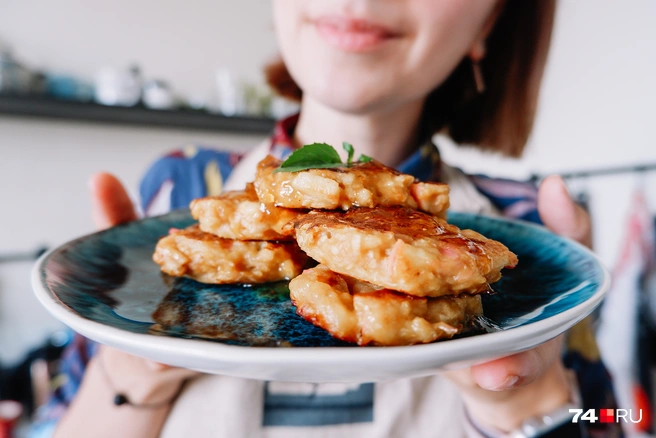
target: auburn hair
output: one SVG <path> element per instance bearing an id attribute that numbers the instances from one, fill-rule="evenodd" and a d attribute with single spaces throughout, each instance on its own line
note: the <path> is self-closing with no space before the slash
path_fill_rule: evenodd
<path id="1" fill-rule="evenodd" d="M 422 115 L 421 134 L 425 138 L 437 133 L 446 133 L 457 143 L 474 145 L 482 149 L 496 151 L 509 156 L 517 157 L 521 155 L 532 130 L 540 85 L 550 42 L 555 10 L 555 0 L 506 0 L 496 22 L 486 41 L 486 55 L 479 63 L 485 83 L 485 91 L 478 93 L 476 89 L 471 60 L 466 56 L 445 81 L 436 88 L 427 98 Z M 298 101 L 302 99 L 302 91 L 291 76 L 281 58 L 265 67 L 265 76 L 270 86 L 283 97 Z"/>

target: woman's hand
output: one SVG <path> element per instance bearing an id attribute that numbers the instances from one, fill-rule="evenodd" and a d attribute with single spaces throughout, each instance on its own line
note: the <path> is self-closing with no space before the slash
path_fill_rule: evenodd
<path id="1" fill-rule="evenodd" d="M 571 393 L 566 372 L 561 360 L 562 335 L 533 349 L 513 355 L 474 366 L 468 369 L 446 373 L 449 377 L 460 389 L 470 416 L 479 424 L 507 432 L 519 426 L 525 419 L 551 411 L 569 400 Z M 538 191 L 538 210 L 543 223 L 554 233 L 574 239 L 587 246 L 591 245 L 591 225 L 589 215 L 579 206 L 573 202 L 562 179 L 558 176 L 550 176 L 543 181 Z"/>
<path id="2" fill-rule="evenodd" d="M 110 347 L 102 346 L 99 354 L 106 358 L 106 362 L 112 362 L 106 366 L 108 374 L 125 380 L 127 375 L 145 393 L 138 395 L 127 392 L 133 402 L 149 402 L 145 399 L 153 397 L 157 400 L 159 391 L 172 392 L 168 389 L 159 387 L 168 385 L 176 388 L 185 379 L 199 374 L 190 370 L 174 369 L 170 367 L 133 356 Z M 99 173 L 92 176 L 89 182 L 92 200 L 92 216 L 97 229 L 103 229 L 134 220 L 138 217 L 130 198 L 120 181 L 113 175 L 106 173 Z M 151 374 L 158 387 L 149 387 L 148 382 Z M 129 383 L 115 389 L 130 388 L 136 387 Z M 167 369 L 168 373 L 159 373 Z M 139 382 L 147 383 L 139 386 Z M 160 396 L 159 401 L 166 398 Z M 166 378 L 161 377 L 165 374 Z"/>
<path id="3" fill-rule="evenodd" d="M 94 367 L 110 381 L 105 382 L 114 392 L 126 395 L 130 403 L 138 405 L 165 405 L 175 397 L 184 381 L 200 374 L 189 369 L 176 368 L 134 356 L 117 349 L 105 346 L 101 346 L 92 360 L 90 367 Z"/>
<path id="4" fill-rule="evenodd" d="M 166 419 L 171 405 L 170 401 L 175 397 L 184 381 L 199 374 L 190 370 L 170 367 L 137 357 L 110 347 L 101 346 L 87 366 L 80 388 L 64 416 L 59 422 L 54 433 L 54 438 L 84 438 L 92 436 L 96 438 L 157 438 Z M 94 222 L 99 229 L 103 229 L 133 220 L 137 217 L 130 199 L 120 182 L 112 175 L 102 173 L 93 176 L 90 181 Z M 158 406 L 142 409 L 138 409 L 128 405 L 116 406 L 113 401 L 118 393 L 126 395 L 130 403 L 154 405 Z"/>

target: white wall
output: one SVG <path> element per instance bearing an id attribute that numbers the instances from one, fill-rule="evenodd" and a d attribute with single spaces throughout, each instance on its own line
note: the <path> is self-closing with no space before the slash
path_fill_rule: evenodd
<path id="1" fill-rule="evenodd" d="M 552 54 L 548 64 L 536 128 L 526 158 L 519 162 L 486 158 L 444 145 L 445 159 L 473 171 L 512 176 L 652 161 L 656 161 L 651 132 L 656 83 L 651 79 L 656 68 L 652 54 L 656 43 L 656 27 L 651 23 L 656 14 L 656 3 L 650 0 L 562 0 L 559 6 Z M 138 59 L 147 76 L 165 77 L 183 92 L 203 92 L 213 87 L 213 74 L 217 66 L 228 66 L 250 78 L 258 77 L 260 67 L 275 51 L 270 19 L 270 2 L 265 0 L 199 0 L 184 2 L 141 0 L 86 1 L 68 0 L 4 0 L 0 13 L 0 38 L 12 44 L 22 58 L 32 65 L 90 77 L 103 65 L 121 66 Z M 175 131 L 50 122 L 0 117 L 0 252 L 29 249 L 40 243 L 54 245 L 92 230 L 86 186 L 87 177 L 96 170 L 115 172 L 133 188 L 146 165 L 167 150 L 194 141 L 233 148 L 255 143 L 258 139 Z M 27 280 L 28 265 L 0 265 L 0 359 L 15 358 L 24 344 L 33 344 L 55 324 L 33 300 Z M 604 261 L 611 264 L 616 256 L 634 179 L 626 176 L 587 181 L 595 223 L 595 244 Z M 646 179 L 652 204 L 656 203 L 655 176 Z"/>

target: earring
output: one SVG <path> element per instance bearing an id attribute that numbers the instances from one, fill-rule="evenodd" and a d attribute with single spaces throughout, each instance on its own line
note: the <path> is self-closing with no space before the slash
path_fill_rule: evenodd
<path id="1" fill-rule="evenodd" d="M 473 76 L 476 90 L 480 95 L 484 92 L 486 88 L 485 83 L 481 69 L 478 61 L 472 60 L 472 68 Z"/>

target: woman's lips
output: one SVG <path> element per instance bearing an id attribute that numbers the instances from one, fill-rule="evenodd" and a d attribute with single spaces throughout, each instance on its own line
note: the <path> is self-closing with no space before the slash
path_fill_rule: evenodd
<path id="1" fill-rule="evenodd" d="M 399 36 L 383 26 L 365 20 L 334 16 L 326 16 L 313 21 L 319 35 L 330 44 L 341 50 L 356 52 L 361 52 L 375 49 L 390 40 Z"/>

